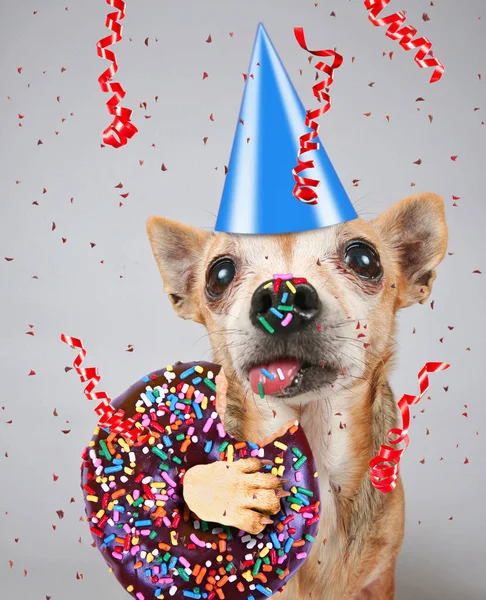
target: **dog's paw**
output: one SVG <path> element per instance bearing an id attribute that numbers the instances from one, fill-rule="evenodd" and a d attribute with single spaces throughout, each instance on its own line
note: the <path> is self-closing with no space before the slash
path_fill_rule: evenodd
<path id="1" fill-rule="evenodd" d="M 291 494 L 282 490 L 282 479 L 274 475 L 260 472 L 266 462 L 256 458 L 249 458 L 230 463 L 221 461 L 203 465 L 197 465 L 189 469 L 184 476 L 183 495 L 188 506 L 200 519 L 238 528 L 252 534 L 259 534 L 272 520 L 268 517 L 280 511 L 280 499 Z"/>

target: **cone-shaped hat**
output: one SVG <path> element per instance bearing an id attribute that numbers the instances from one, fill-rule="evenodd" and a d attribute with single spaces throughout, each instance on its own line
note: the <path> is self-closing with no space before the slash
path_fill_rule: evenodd
<path id="1" fill-rule="evenodd" d="M 357 215 L 319 139 L 315 138 L 319 143 L 319 148 L 305 153 L 302 158 L 314 161 L 314 169 L 301 172 L 300 176 L 309 176 L 321 182 L 315 190 L 318 196 L 318 203 L 313 205 L 301 202 L 293 194 L 295 180 L 292 171 L 296 166 L 300 145 L 300 136 L 310 131 L 305 125 L 306 111 L 264 27 L 261 23 L 258 28 L 247 78 L 234 141 L 215 230 L 221 232 L 245 234 L 280 234 L 322 228 L 355 219 Z"/>

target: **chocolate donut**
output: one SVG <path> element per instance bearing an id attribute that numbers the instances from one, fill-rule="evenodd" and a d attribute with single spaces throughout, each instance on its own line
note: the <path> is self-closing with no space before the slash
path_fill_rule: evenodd
<path id="1" fill-rule="evenodd" d="M 319 520 L 319 496 L 317 476 L 309 445 L 301 428 L 295 425 L 277 440 L 264 447 L 248 442 L 239 442 L 226 433 L 215 409 L 215 378 L 221 367 L 207 362 L 179 363 L 145 376 L 112 402 L 113 408 L 124 410 L 126 415 L 142 414 L 140 433 L 137 440 L 98 427 L 83 455 L 82 484 L 90 528 L 99 550 L 123 587 L 137 600 L 177 598 L 229 600 L 263 600 L 282 588 L 301 566 L 315 538 Z M 237 529 L 203 521 L 191 512 L 184 502 L 182 493 L 184 473 L 194 465 L 219 461 L 233 461 L 254 456 L 272 460 L 262 469 L 289 480 L 283 486 L 292 495 L 281 499 L 281 510 L 261 534 L 251 535 Z"/>

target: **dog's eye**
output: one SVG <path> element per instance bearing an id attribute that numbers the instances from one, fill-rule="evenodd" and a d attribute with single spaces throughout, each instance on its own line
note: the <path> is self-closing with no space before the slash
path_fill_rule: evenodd
<path id="1" fill-rule="evenodd" d="M 236 273 L 236 267 L 232 260 L 228 258 L 224 258 L 215 262 L 211 267 L 208 274 L 206 289 L 208 293 L 211 297 L 217 297 L 224 293 L 224 292 L 233 280 Z"/>
<path id="2" fill-rule="evenodd" d="M 360 278 L 371 280 L 376 280 L 381 276 L 383 271 L 377 251 L 372 247 L 362 242 L 356 241 L 349 244 L 346 248 L 344 258 L 346 265 L 354 271 Z"/>

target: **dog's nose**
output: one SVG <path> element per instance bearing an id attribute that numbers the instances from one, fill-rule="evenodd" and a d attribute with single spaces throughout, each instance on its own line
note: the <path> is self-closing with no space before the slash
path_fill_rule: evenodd
<path id="1" fill-rule="evenodd" d="M 252 323 L 256 326 L 262 327 L 270 333 L 283 334 L 302 330 L 306 325 L 313 323 L 321 308 L 319 297 L 314 287 L 304 278 L 295 278 L 290 274 L 285 275 L 274 275 L 274 279 L 263 283 L 255 291 L 251 299 L 250 318 Z"/>

